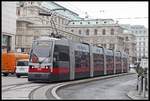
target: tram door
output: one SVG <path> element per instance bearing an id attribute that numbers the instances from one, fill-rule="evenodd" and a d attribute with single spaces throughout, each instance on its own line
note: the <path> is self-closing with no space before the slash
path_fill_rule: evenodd
<path id="1" fill-rule="evenodd" d="M 53 61 L 53 77 L 54 81 L 61 80 L 69 80 L 70 75 L 69 70 L 69 59 L 70 61 L 69 56 L 69 46 L 59 45 L 56 44 L 54 48 Z"/>

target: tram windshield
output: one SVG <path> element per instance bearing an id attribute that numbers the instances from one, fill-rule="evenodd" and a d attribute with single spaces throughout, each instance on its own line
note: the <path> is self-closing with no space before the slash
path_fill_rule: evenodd
<path id="1" fill-rule="evenodd" d="M 31 52 L 31 57 L 32 63 L 38 63 L 49 62 L 50 60 L 52 49 L 52 42 L 50 41 L 35 41 L 33 44 L 33 46 Z"/>

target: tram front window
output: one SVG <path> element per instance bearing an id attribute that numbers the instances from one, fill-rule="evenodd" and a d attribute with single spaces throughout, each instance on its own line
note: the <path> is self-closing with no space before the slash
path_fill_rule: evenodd
<path id="1" fill-rule="evenodd" d="M 45 63 L 46 61 L 46 63 L 50 62 L 50 60 L 52 49 L 52 42 L 48 41 L 41 41 L 39 42 L 37 41 L 33 43 L 33 46 L 31 52 L 31 59 L 32 63 Z"/>

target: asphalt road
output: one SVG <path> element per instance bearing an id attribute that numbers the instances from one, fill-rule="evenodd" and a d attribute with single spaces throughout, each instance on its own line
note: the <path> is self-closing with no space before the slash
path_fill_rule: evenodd
<path id="1" fill-rule="evenodd" d="M 133 75 L 126 75 L 112 78 L 106 79 L 95 81 L 90 82 L 88 83 L 71 86 L 60 89 L 57 93 L 62 99 L 113 99 L 119 99 L 130 100 L 130 98 L 126 95 L 129 90 L 136 89 L 136 74 L 131 74 Z"/>

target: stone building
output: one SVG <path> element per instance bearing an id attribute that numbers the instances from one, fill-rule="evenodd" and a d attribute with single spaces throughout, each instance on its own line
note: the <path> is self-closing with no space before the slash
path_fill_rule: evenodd
<path id="1" fill-rule="evenodd" d="M 123 35 L 125 40 L 124 41 L 125 47 L 124 51 L 128 54 L 129 58 L 129 62 L 130 64 L 135 63 L 137 58 L 136 53 L 136 38 L 134 34 L 131 33 L 133 32 L 126 30 L 124 30 L 123 34 L 125 35 Z"/>
<path id="2" fill-rule="evenodd" d="M 14 51 L 15 49 L 15 42 L 16 26 L 16 17 L 17 19 L 16 14 L 16 2 L 11 2 L 3 1 L 2 4 L 2 49 L 7 49 L 7 51 Z"/>
<path id="3" fill-rule="evenodd" d="M 148 57 L 148 29 L 142 25 L 137 25 L 123 24 L 124 25 L 120 25 L 127 30 L 131 31 L 132 33 L 133 35 L 134 33 L 136 44 L 136 53 L 137 61 L 140 61 L 142 57 Z"/>
<path id="4" fill-rule="evenodd" d="M 80 35 L 84 41 L 85 42 L 92 43 L 99 46 L 104 46 L 102 47 L 108 48 L 119 51 L 123 51 L 124 49 L 124 39 L 122 34 L 123 30 L 119 25 L 120 24 L 115 23 L 112 19 L 90 19 L 86 20 L 74 20 L 68 24 L 67 29 L 71 32 L 77 35 Z"/>
<path id="5" fill-rule="evenodd" d="M 125 51 L 129 52 L 130 62 L 132 62 L 132 52 L 130 52 L 135 50 L 130 47 L 134 47 L 131 42 L 127 42 L 125 41 L 125 37 L 127 36 L 132 39 L 135 36 L 133 36 L 129 34 L 128 33 L 124 34 L 124 29 L 117 23 L 113 21 L 115 20 L 109 19 L 87 19 L 81 18 L 74 12 L 73 12 L 66 8 L 59 5 L 54 2 L 19 2 L 17 8 L 17 17 L 18 15 L 17 21 L 17 25 L 16 44 L 16 48 L 22 48 L 26 50 L 24 51 L 29 51 L 31 47 L 32 43 L 33 40 L 41 36 L 47 36 L 51 34 L 52 32 L 57 33 L 57 32 L 65 37 L 74 41 L 81 42 L 85 42 L 100 46 L 118 51 Z M 39 11 L 40 12 L 52 13 L 52 16 L 43 16 L 39 15 Z M 51 17 L 52 17 L 55 23 L 51 22 Z M 127 46 L 128 47 L 130 46 L 129 50 L 127 50 Z M 128 45 L 129 44 L 130 44 L 132 45 Z"/>
<path id="6" fill-rule="evenodd" d="M 41 36 L 48 36 L 52 33 L 57 33 L 62 35 L 66 37 L 75 41 L 80 41 L 80 37 L 79 35 L 75 35 L 69 32 L 65 29 L 67 27 L 65 27 L 70 20 L 75 19 L 80 19 L 77 14 L 57 4 L 53 2 L 18 2 L 17 7 L 17 24 L 16 43 L 16 49 L 20 48 L 24 50 L 22 51 L 27 51 L 28 53 L 30 49 L 32 44 L 32 41 L 37 38 Z M 42 12 L 50 14 L 50 13 L 53 15 L 49 16 L 39 15 L 39 12 Z M 53 10 L 55 11 L 50 11 Z M 52 21 L 53 19 L 53 23 Z M 65 15 L 67 16 L 64 16 Z"/>
<path id="7" fill-rule="evenodd" d="M 135 49 L 136 45 L 135 40 L 135 36 L 132 34 L 126 31 L 123 30 L 126 30 L 119 25 L 119 24 L 114 22 L 114 20 L 110 19 L 84 19 L 82 20 L 74 20 L 70 22 L 66 28 L 71 32 L 77 35 L 80 35 L 83 41 L 89 43 L 107 48 L 112 49 L 116 51 L 124 51 L 128 53 L 129 59 L 129 63 L 132 64 L 136 60 Z M 126 39 L 127 38 L 129 39 Z"/>

